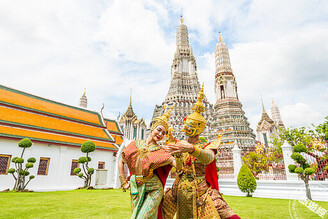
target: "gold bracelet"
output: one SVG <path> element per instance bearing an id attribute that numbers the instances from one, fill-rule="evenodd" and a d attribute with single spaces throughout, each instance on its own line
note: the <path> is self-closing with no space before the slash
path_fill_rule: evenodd
<path id="1" fill-rule="evenodd" d="M 193 156 L 197 158 L 201 155 L 201 149 L 195 146 L 192 147 L 194 147 L 194 151 L 191 153 L 189 153 Z"/>
<path id="2" fill-rule="evenodd" d="M 126 176 L 124 174 L 119 176 L 120 182 L 121 184 L 125 182 L 126 180 Z"/>

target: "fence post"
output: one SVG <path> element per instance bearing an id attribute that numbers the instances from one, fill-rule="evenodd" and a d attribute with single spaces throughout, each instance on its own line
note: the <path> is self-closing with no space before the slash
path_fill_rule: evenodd
<path id="1" fill-rule="evenodd" d="M 293 173 L 290 173 L 288 167 L 291 164 L 295 164 L 294 160 L 291 157 L 292 152 L 293 154 L 292 147 L 292 146 L 287 143 L 287 141 L 286 140 L 282 146 L 283 157 L 284 161 L 286 176 L 287 180 L 298 180 L 298 178 L 297 174 Z"/>
<path id="2" fill-rule="evenodd" d="M 234 172 L 234 179 L 237 179 L 239 172 L 240 169 L 242 165 L 241 151 L 242 151 L 238 146 L 238 144 L 235 144 L 233 150 L 232 148 L 233 156 Z"/>

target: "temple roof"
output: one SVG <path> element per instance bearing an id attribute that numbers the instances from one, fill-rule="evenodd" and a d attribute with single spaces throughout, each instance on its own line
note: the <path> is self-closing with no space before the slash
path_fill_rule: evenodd
<path id="1" fill-rule="evenodd" d="M 130 100 L 128 108 L 124 114 L 122 115 L 120 121 L 121 119 L 121 123 L 122 122 L 126 120 L 133 120 L 131 121 L 137 120 L 137 117 L 133 110 L 132 106 L 131 95 L 130 93 Z"/>
<path id="2" fill-rule="evenodd" d="M 116 135 L 122 135 L 121 131 L 117 127 L 111 126 L 106 126 L 100 114 L 96 112 L 64 104 L 30 94 L 0 85 L 0 137 L 19 139 L 27 137 L 31 140 L 62 145 L 80 146 L 85 141 L 90 140 L 94 142 L 97 148 L 112 150 L 116 151 L 120 143 L 116 142 L 110 133 L 112 132 Z"/>

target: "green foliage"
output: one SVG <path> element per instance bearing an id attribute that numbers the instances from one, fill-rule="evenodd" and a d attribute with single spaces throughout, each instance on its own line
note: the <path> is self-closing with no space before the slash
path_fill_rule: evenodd
<path id="1" fill-rule="evenodd" d="M 16 171 L 15 170 L 14 168 L 10 168 L 9 170 L 8 168 L 8 173 L 12 174 Z"/>
<path id="2" fill-rule="evenodd" d="M 76 174 L 80 173 L 81 172 L 81 168 L 75 168 L 73 172 Z"/>
<path id="3" fill-rule="evenodd" d="M 32 141 L 30 139 L 26 138 L 25 138 L 21 140 L 20 140 L 18 144 L 19 147 L 24 148 L 28 148 L 32 146 Z"/>
<path id="4" fill-rule="evenodd" d="M 303 169 L 302 167 L 297 167 L 294 171 L 295 173 L 302 174 L 304 170 Z"/>
<path id="5" fill-rule="evenodd" d="M 89 162 L 91 162 L 91 157 L 89 157 L 89 153 L 94 151 L 96 146 L 95 145 L 92 141 L 85 141 L 81 146 L 81 151 L 85 153 L 86 153 L 86 155 L 85 157 L 81 157 L 78 159 L 78 163 L 82 164 L 84 174 L 82 173 L 80 168 L 76 168 L 74 169 L 74 173 L 79 173 L 78 176 L 84 180 L 84 187 L 86 187 L 90 186 L 91 182 L 91 177 L 93 173 L 94 175 L 94 168 L 89 168 Z"/>
<path id="6" fill-rule="evenodd" d="M 294 173 L 296 168 L 296 165 L 292 164 L 291 163 L 288 167 L 290 173 Z"/>
<path id="7" fill-rule="evenodd" d="M 268 163 L 269 159 L 267 155 L 263 153 L 264 154 L 260 153 L 250 152 L 248 154 L 242 157 L 243 162 L 245 163 L 255 177 L 259 176 L 257 175 L 259 174 L 263 172 L 263 171 L 268 172 L 269 168 L 269 167 Z"/>
<path id="8" fill-rule="evenodd" d="M 84 163 L 88 161 L 86 157 L 81 157 L 78 159 L 78 163 Z"/>
<path id="9" fill-rule="evenodd" d="M 87 153 L 92 152 L 95 150 L 95 144 L 91 141 L 85 141 L 81 146 L 81 150 L 83 153 Z"/>
<path id="10" fill-rule="evenodd" d="M 299 143 L 293 147 L 294 152 L 300 152 L 298 153 L 303 152 L 307 152 L 308 150 L 304 144 L 301 144 Z"/>
<path id="11" fill-rule="evenodd" d="M 24 163 L 24 159 L 22 158 L 17 158 L 16 160 L 15 158 L 15 163 Z"/>
<path id="12" fill-rule="evenodd" d="M 316 127 L 316 129 L 315 129 L 318 134 L 319 138 L 326 141 L 327 143 L 328 139 L 328 116 L 324 118 L 327 120 L 325 121 L 321 124 Z"/>
<path id="13" fill-rule="evenodd" d="M 304 170 L 304 174 L 307 175 L 311 175 L 315 173 L 316 171 L 312 168 L 307 168 Z"/>
<path id="14" fill-rule="evenodd" d="M 242 192 L 247 193 L 248 198 L 256 189 L 257 185 L 255 178 L 252 173 L 250 169 L 244 164 L 243 164 L 238 175 L 237 181 L 238 187 Z"/>
<path id="15" fill-rule="evenodd" d="M 207 139 L 203 136 L 200 136 L 199 139 L 200 140 L 205 143 L 207 143 Z"/>
<path id="16" fill-rule="evenodd" d="M 31 180 L 35 178 L 35 177 L 36 176 L 32 175 L 30 176 L 29 177 L 30 181 Z"/>
<path id="17" fill-rule="evenodd" d="M 291 158 L 297 162 L 297 163 L 301 164 L 305 164 L 306 163 L 306 159 L 299 153 L 295 152 L 291 155 Z"/>
<path id="18" fill-rule="evenodd" d="M 324 170 L 328 172 L 328 166 L 325 166 Z"/>
<path id="19" fill-rule="evenodd" d="M 18 158 L 19 157 L 15 157 L 13 158 L 12 158 L 11 162 L 16 163 L 16 161 Z"/>
<path id="20" fill-rule="evenodd" d="M 34 166 L 33 163 L 26 163 L 25 167 L 28 168 L 32 168 Z"/>
<path id="21" fill-rule="evenodd" d="M 36 161 L 37 160 L 33 157 L 30 158 L 26 161 L 30 163 L 35 163 Z"/>
<path id="22" fill-rule="evenodd" d="M 7 171 L 14 177 L 15 182 L 13 190 L 15 190 L 19 191 L 24 190 L 27 185 L 34 176 L 33 177 L 31 176 L 29 177 L 29 181 L 26 182 L 26 177 L 30 175 L 30 172 L 26 170 L 34 167 L 33 163 L 37 162 L 35 158 L 29 158 L 27 163 L 23 166 L 24 161 L 23 156 L 26 148 L 30 148 L 32 145 L 32 141 L 27 138 L 23 138 L 25 139 L 21 139 L 18 143 L 18 146 L 22 148 L 22 152 L 20 157 L 14 157 L 12 160 L 13 163 L 15 163 L 15 168 L 11 168 Z M 25 167 L 25 168 L 22 167 L 26 166 Z"/>

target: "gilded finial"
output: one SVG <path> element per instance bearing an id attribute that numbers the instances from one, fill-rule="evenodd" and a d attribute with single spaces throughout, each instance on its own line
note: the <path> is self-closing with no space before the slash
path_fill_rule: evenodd
<path id="1" fill-rule="evenodd" d="M 199 113 L 204 112 L 204 107 L 202 101 L 204 99 L 205 95 L 203 91 L 204 91 L 204 81 L 202 85 L 202 86 L 198 95 L 198 100 L 194 105 L 192 108 L 194 111 Z"/>
<path id="2" fill-rule="evenodd" d="M 130 88 L 130 101 L 129 106 L 132 106 L 132 88 Z"/>
<path id="3" fill-rule="evenodd" d="M 180 20 L 182 25 L 183 22 L 183 16 L 181 14 L 181 16 Z"/>
<path id="4" fill-rule="evenodd" d="M 221 32 L 219 30 L 219 41 L 220 43 L 222 39 L 221 36 Z"/>
<path id="5" fill-rule="evenodd" d="M 272 104 L 274 104 L 274 99 L 272 97 Z"/>
<path id="6" fill-rule="evenodd" d="M 263 100 L 262 95 L 259 96 L 261 96 L 262 110 L 265 111 Z"/>
<path id="7" fill-rule="evenodd" d="M 84 91 L 83 96 L 87 95 L 86 94 L 86 88 L 84 88 Z"/>

